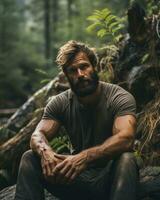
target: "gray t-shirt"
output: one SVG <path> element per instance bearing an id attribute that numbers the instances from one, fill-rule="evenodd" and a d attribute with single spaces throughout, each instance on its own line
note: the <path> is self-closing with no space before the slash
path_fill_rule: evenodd
<path id="1" fill-rule="evenodd" d="M 66 129 L 76 153 L 77 153 L 85 149 L 96 145 L 101 144 L 108 138 L 112 135 L 112 129 L 114 120 L 117 116 L 121 116 L 125 115 L 130 114 L 135 116 L 136 109 L 136 105 L 133 96 L 122 88 L 116 85 L 103 82 L 100 82 L 100 96 L 99 101 L 96 106 L 92 107 L 86 106 L 80 104 L 76 96 L 70 89 L 58 95 L 54 96 L 50 102 L 46 106 L 42 119 L 52 119 L 60 122 Z"/>

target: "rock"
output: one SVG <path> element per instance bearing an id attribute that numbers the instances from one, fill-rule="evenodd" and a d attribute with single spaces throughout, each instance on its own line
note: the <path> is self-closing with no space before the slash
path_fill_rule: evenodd
<path id="1" fill-rule="evenodd" d="M 16 186 L 14 185 L 9 187 L 8 187 L 0 191 L 0 199 L 3 200 L 14 200 L 15 190 Z M 45 200 L 57 200 L 59 199 L 55 197 L 49 193 L 50 192 L 45 191 Z"/>
<path id="2" fill-rule="evenodd" d="M 160 167 L 153 167 L 149 166 L 140 170 L 140 179 L 139 194 L 139 199 L 147 200 L 159 200 L 160 198 Z"/>
<path id="3" fill-rule="evenodd" d="M 138 111 L 140 111 L 144 108 L 146 104 L 152 100 L 153 100 L 159 89 L 157 86 L 158 79 L 155 76 L 155 67 L 153 67 L 149 65 L 141 65 L 139 66 L 135 66 L 131 69 L 126 78 L 126 82 L 128 89 L 133 95 L 135 98 L 137 103 Z M 160 69 L 159 67 L 156 71 L 157 76 L 159 76 L 160 78 Z M 142 92 L 143 90 L 143 94 L 142 96 Z"/>
<path id="4" fill-rule="evenodd" d="M 140 172 L 140 184 L 138 188 L 138 200 L 159 200 L 160 198 L 160 167 L 153 167 L 149 166 L 149 167 L 141 169 Z M 3 200 L 13 200 L 15 192 L 15 185 L 6 188 L 0 191 L 0 199 Z M 59 200 L 46 191 L 45 190 L 45 194 L 46 200 Z"/>

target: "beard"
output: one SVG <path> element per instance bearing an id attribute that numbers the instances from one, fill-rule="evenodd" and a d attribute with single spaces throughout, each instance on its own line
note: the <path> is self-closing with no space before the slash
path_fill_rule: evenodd
<path id="1" fill-rule="evenodd" d="M 90 77 L 80 77 L 77 79 L 76 80 L 72 79 L 72 80 L 68 78 L 68 80 L 70 84 L 71 90 L 79 97 L 83 97 L 93 94 L 96 90 L 98 86 L 99 80 L 99 79 L 98 75 L 96 71 L 94 71 L 90 73 Z"/>

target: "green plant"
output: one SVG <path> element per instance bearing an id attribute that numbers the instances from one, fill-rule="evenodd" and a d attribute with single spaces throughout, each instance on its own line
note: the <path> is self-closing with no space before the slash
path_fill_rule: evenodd
<path id="1" fill-rule="evenodd" d="M 154 0 L 147 0 L 147 13 L 150 15 L 155 14 L 159 14 L 160 6 L 160 2 L 157 1 L 157 2 Z"/>
<path id="2" fill-rule="evenodd" d="M 100 10 L 95 10 L 92 15 L 87 18 L 87 20 L 91 21 L 93 23 L 87 27 L 87 31 L 90 33 L 96 32 L 97 36 L 101 38 L 109 36 L 110 38 L 111 36 L 114 42 L 118 42 L 122 36 L 123 35 L 119 32 L 124 28 L 124 18 L 120 18 L 112 14 L 110 10 L 107 8 Z"/>
<path id="3" fill-rule="evenodd" d="M 70 141 L 67 135 L 64 135 L 57 137 L 53 139 L 50 143 L 51 146 L 54 150 L 55 151 L 58 153 L 67 153 L 71 154 L 73 151 L 73 149 Z"/>

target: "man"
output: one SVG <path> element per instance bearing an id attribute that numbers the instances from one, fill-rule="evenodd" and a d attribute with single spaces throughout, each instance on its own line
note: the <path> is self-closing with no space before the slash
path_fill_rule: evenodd
<path id="1" fill-rule="evenodd" d="M 15 198 L 17 200 L 44 200 L 44 188 L 46 188 L 52 193 L 62 199 L 88 199 L 132 200 L 136 199 L 136 188 L 138 173 L 136 163 L 133 154 L 128 152 L 132 149 L 136 124 L 135 113 L 135 101 L 131 94 L 118 86 L 111 84 L 100 82 L 96 70 L 97 58 L 94 52 L 85 44 L 74 41 L 70 41 L 60 48 L 57 58 L 57 63 L 61 67 L 69 82 L 71 89 L 53 97 L 46 107 L 42 119 L 39 123 L 31 138 L 31 150 L 25 153 L 22 158 L 20 165 Z M 52 139 L 58 131 L 61 125 L 65 127 L 67 131 L 75 152 L 71 155 L 61 155 L 54 152 L 49 145 L 48 141 Z"/>

